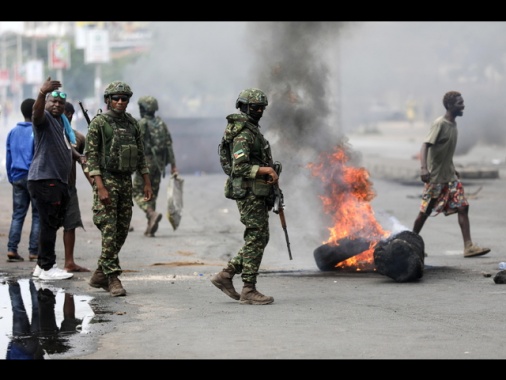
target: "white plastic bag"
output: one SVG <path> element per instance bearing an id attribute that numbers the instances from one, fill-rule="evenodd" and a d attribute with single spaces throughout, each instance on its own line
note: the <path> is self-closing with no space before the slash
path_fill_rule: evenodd
<path id="1" fill-rule="evenodd" d="M 181 178 L 178 173 L 174 173 L 170 177 L 167 190 L 167 217 L 173 228 L 173 230 L 176 230 L 180 223 L 182 215 L 183 203 L 183 189 L 184 179 Z"/>

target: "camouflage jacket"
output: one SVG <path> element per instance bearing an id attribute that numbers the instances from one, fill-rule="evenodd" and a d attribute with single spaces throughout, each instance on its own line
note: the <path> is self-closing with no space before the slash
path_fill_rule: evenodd
<path id="1" fill-rule="evenodd" d="M 175 156 L 173 150 L 173 144 L 171 135 L 165 122 L 158 116 L 146 115 L 138 121 L 141 132 L 143 136 L 144 146 L 144 150 L 148 167 L 153 168 L 157 167 L 159 171 L 163 173 L 165 172 L 165 168 L 168 164 L 175 165 Z"/>
<path id="2" fill-rule="evenodd" d="M 264 137 L 260 131 L 260 126 L 251 122 L 246 114 L 240 113 L 227 116 L 228 123 L 225 132 L 225 140 L 232 142 L 232 156 L 233 176 L 239 176 L 248 179 L 254 179 L 260 166 L 268 166 L 272 164 L 272 157 L 269 143 Z"/>

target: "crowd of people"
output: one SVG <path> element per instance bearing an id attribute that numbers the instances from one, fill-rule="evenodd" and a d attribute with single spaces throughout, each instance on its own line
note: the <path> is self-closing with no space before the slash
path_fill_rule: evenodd
<path id="1" fill-rule="evenodd" d="M 137 120 L 125 110 L 133 93 L 128 84 L 118 81 L 111 82 L 104 91 L 104 100 L 107 110 L 92 119 L 86 136 L 71 126 L 75 108 L 67 99 L 67 94 L 60 90 L 62 83 L 49 77 L 41 86 L 37 99 L 26 99 L 21 106 L 24 121 L 18 123 L 9 134 L 7 145 L 7 169 L 9 181 L 12 185 L 13 212 L 8 244 L 7 261 L 12 262 L 24 261 L 24 257 L 18 252 L 24 221 L 31 205 L 32 220 L 29 248 L 29 259 L 36 264 L 31 277 L 46 281 L 71 279 L 76 272 L 91 272 L 88 268 L 78 265 L 74 259 L 76 228 L 84 228 L 81 216 L 78 194 L 76 186 L 77 164 L 79 164 L 93 192 L 93 222 L 100 231 L 102 237 L 101 252 L 89 283 L 91 287 L 102 288 L 114 296 L 125 296 L 126 292 L 119 278 L 122 272 L 119 257 L 120 251 L 129 233 L 132 215 L 133 199 L 146 213 L 148 224 L 145 235 L 149 237 L 155 236 L 162 214 L 155 211 L 161 178 L 165 175 L 165 167 L 170 164 L 172 174 L 177 173 L 171 135 L 166 124 L 154 113 L 159 109 L 155 97 L 141 97 L 139 103 L 141 118 Z M 55 249 L 57 232 L 63 226 L 64 268 L 57 267 Z"/>

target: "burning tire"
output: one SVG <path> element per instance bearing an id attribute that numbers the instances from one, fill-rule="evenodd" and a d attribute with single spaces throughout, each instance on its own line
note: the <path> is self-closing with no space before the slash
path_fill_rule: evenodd
<path id="1" fill-rule="evenodd" d="M 379 242 L 374 251 L 374 260 L 377 272 L 387 276 L 398 282 L 403 282 L 414 281 L 423 277 L 424 263 L 424 243 L 422 237 L 408 230 L 399 233 Z"/>
<path id="2" fill-rule="evenodd" d="M 341 262 L 349 258 L 361 253 L 369 248 L 370 242 L 360 238 L 352 239 L 344 238 L 339 241 L 339 245 L 327 244 L 322 245 L 314 250 L 314 256 L 317 267 L 322 271 L 331 271 L 336 270 L 336 265 Z"/>

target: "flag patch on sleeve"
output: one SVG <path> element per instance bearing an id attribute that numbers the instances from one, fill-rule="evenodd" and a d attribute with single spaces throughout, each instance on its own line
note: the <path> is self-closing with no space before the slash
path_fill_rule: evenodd
<path id="1" fill-rule="evenodd" d="M 234 152 L 234 159 L 237 159 L 244 156 L 244 153 L 242 149 L 236 152 Z"/>

